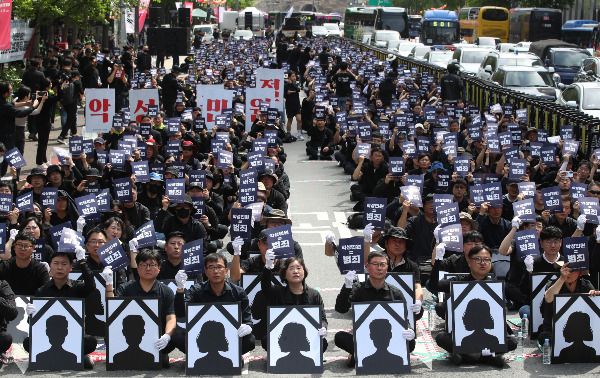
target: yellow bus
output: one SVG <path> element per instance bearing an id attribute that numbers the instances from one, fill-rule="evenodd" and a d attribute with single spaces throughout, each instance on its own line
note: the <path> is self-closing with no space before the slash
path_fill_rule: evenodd
<path id="1" fill-rule="evenodd" d="M 482 7 L 464 8 L 460 10 L 458 15 L 460 23 L 461 37 L 470 44 L 478 37 L 491 37 L 500 38 L 503 43 L 507 42 L 509 31 L 509 13 L 508 9 L 499 7 Z"/>

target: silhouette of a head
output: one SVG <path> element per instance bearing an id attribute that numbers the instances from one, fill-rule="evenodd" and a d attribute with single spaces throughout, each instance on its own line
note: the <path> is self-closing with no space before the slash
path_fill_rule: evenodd
<path id="1" fill-rule="evenodd" d="M 587 313 L 579 312 L 573 312 L 569 317 L 563 329 L 563 335 L 566 342 L 585 341 L 589 341 L 593 340 L 593 332 L 590 325 L 590 317 Z"/>
<path id="2" fill-rule="evenodd" d="M 68 335 L 68 322 L 65 316 L 59 315 L 54 315 L 47 318 L 46 323 L 46 333 L 48 337 L 50 344 L 54 346 L 64 344 L 66 336 Z"/>
<path id="3" fill-rule="evenodd" d="M 229 351 L 228 341 L 225 335 L 225 329 L 222 323 L 214 321 L 206 321 L 203 325 L 196 339 L 196 341 L 199 352 L 204 353 L 219 351 Z"/>
<path id="4" fill-rule="evenodd" d="M 140 315 L 129 315 L 124 317 L 122 322 L 123 326 L 123 330 L 122 331 L 128 345 L 138 345 L 140 344 L 145 333 L 145 323 L 144 318 Z"/>
<path id="5" fill-rule="evenodd" d="M 371 322 L 369 326 L 370 330 L 370 337 L 373 342 L 374 346 L 378 349 L 383 348 L 387 349 L 391 340 L 392 334 L 392 327 L 390 322 L 386 319 L 376 319 Z"/>
<path id="6" fill-rule="evenodd" d="M 471 331 L 487 329 L 494 329 L 494 320 L 491 314 L 489 303 L 487 301 L 480 299 L 472 299 L 467 305 L 467 307 L 463 315 L 463 321 L 466 330 Z"/>
<path id="7" fill-rule="evenodd" d="M 297 323 L 289 323 L 284 326 L 281 334 L 279 337 L 278 341 L 281 351 L 281 352 L 304 351 L 310 351 L 310 344 L 306 336 L 306 329 L 304 325 Z"/>

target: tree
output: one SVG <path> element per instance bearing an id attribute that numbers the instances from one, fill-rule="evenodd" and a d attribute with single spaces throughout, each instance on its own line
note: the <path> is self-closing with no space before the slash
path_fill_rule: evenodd
<path id="1" fill-rule="evenodd" d="M 240 11 L 248 7 L 253 7 L 255 3 L 255 1 L 251 0 L 238 0 L 239 5 L 239 9 Z M 233 9 L 231 10 L 236 10 L 236 0 L 227 0 L 226 8 L 227 7 Z"/>
<path id="2" fill-rule="evenodd" d="M 533 7 L 548 8 L 559 9 L 564 10 L 573 6 L 574 4 L 574 0 L 550 0 L 550 3 L 547 3 L 548 0 L 544 1 L 540 0 L 524 0 L 520 6 L 523 7 Z"/>

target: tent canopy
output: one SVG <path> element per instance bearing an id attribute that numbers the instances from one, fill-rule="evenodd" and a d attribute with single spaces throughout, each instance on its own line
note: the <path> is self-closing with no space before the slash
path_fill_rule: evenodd
<path id="1" fill-rule="evenodd" d="M 206 18 L 207 16 L 207 12 L 201 9 L 197 8 L 192 11 L 192 17 L 202 17 Z"/>

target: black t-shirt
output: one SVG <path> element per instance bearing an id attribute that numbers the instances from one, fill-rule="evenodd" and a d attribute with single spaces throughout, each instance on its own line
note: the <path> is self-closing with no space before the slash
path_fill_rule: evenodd
<path id="1" fill-rule="evenodd" d="M 350 85 L 351 81 L 356 81 L 355 77 L 351 73 L 345 72 L 337 72 L 333 77 L 333 81 L 336 85 L 336 94 L 341 97 L 349 97 L 352 92 Z"/>
<path id="2" fill-rule="evenodd" d="M 0 262 L 0 279 L 5 280 L 8 282 L 15 295 L 34 295 L 38 289 L 49 281 L 49 275 L 44 265 L 37 261 L 32 259 L 28 266 L 24 268 L 19 268 L 16 263 L 16 259 L 14 257 L 9 260 Z"/>

